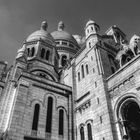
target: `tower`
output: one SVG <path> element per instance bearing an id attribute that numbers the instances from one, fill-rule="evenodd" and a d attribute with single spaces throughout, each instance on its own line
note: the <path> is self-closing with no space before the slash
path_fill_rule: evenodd
<path id="1" fill-rule="evenodd" d="M 94 22 L 93 20 L 89 20 L 86 25 L 85 28 L 86 43 L 88 45 L 86 45 L 88 49 L 89 47 L 89 49 L 96 44 L 99 39 L 99 33 L 100 29 L 99 25 Z"/>
<path id="2" fill-rule="evenodd" d="M 82 139 L 90 139 L 88 140 L 95 139 L 113 139 L 113 135 L 112 130 L 110 112 L 110 107 L 109 109 L 110 104 L 108 101 L 108 97 L 107 93 L 105 77 L 104 70 L 102 48 L 100 40 L 101 40 L 101 36 L 99 34 L 99 27 L 94 21 L 90 20 L 91 21 L 88 21 L 86 25 L 85 32 L 86 40 L 85 45 L 80 53 L 76 55 L 73 65 L 75 66 L 75 87 L 76 91 L 75 100 L 75 122 L 76 126 L 75 127 L 77 131 L 76 135 L 76 139 L 78 140 Z"/>

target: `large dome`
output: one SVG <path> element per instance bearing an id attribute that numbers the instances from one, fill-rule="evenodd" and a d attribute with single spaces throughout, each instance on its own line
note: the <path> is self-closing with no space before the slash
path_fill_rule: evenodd
<path id="1" fill-rule="evenodd" d="M 77 42 L 73 36 L 67 32 L 62 29 L 64 29 L 64 25 L 62 21 L 60 22 L 59 22 L 58 26 L 58 30 L 51 33 L 52 37 L 56 40 L 65 40 L 73 43 L 77 45 Z"/>
<path id="2" fill-rule="evenodd" d="M 50 33 L 47 32 L 47 23 L 45 20 L 43 23 L 42 21 L 41 28 L 41 29 L 34 32 L 30 35 L 27 37 L 26 41 L 29 42 L 41 39 L 45 41 L 54 41 L 54 40 Z"/>

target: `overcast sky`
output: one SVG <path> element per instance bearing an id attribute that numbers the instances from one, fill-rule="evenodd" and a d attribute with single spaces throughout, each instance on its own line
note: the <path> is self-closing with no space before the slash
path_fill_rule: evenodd
<path id="1" fill-rule="evenodd" d="M 102 35 L 110 26 L 115 25 L 119 26 L 128 36 L 128 40 L 134 34 L 140 35 L 140 0 L 0 0 L 0 59 L 6 60 L 11 64 L 14 59 L 16 55 L 17 49 L 20 48 L 23 42 L 27 37 L 29 35 L 34 31 L 39 29 L 40 25 L 43 20 L 47 20 L 48 24 L 48 31 L 51 32 L 57 29 L 57 24 L 60 20 L 64 21 L 66 28 L 64 29 L 73 34 L 78 34 L 84 36 L 84 29 L 86 22 L 90 19 L 92 19 L 100 26 Z"/>

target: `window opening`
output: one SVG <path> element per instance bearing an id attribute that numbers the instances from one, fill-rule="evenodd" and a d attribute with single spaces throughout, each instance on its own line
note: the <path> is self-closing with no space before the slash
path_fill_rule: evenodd
<path id="1" fill-rule="evenodd" d="M 40 57 L 43 58 L 44 58 L 45 53 L 45 49 L 43 48 L 42 47 Z"/>
<path id="2" fill-rule="evenodd" d="M 59 112 L 59 135 L 63 135 L 64 127 L 64 111 L 61 109 Z"/>
<path id="3" fill-rule="evenodd" d="M 38 129 L 38 125 L 39 115 L 40 105 L 38 104 L 36 104 L 34 110 L 33 122 L 32 126 L 32 130 L 37 130 Z"/>
<path id="4" fill-rule="evenodd" d="M 53 103 L 53 99 L 54 98 L 50 97 L 48 99 L 47 114 L 46 127 L 46 132 L 51 133 L 52 121 L 52 117 Z"/>
<path id="5" fill-rule="evenodd" d="M 48 50 L 47 49 L 46 56 L 46 60 L 49 60 L 50 55 L 50 51 Z"/>

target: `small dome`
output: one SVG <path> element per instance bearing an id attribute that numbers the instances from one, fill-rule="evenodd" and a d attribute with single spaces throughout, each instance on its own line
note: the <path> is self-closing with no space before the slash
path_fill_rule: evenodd
<path id="1" fill-rule="evenodd" d="M 47 32 L 47 28 L 48 26 L 46 21 L 43 21 L 41 25 L 41 29 L 34 32 L 30 35 L 28 37 L 26 40 L 26 42 L 34 41 L 37 40 L 41 39 L 45 41 L 49 41 L 47 40 L 51 41 L 55 41 L 54 40 L 50 33 Z"/>
<path id="2" fill-rule="evenodd" d="M 90 19 L 87 23 L 86 26 L 86 27 L 91 24 L 95 24 L 95 21 L 94 21 Z"/>
<path id="3" fill-rule="evenodd" d="M 58 24 L 58 30 L 51 33 L 52 37 L 56 40 L 66 40 L 71 42 L 77 45 L 77 41 L 75 39 L 72 35 L 65 31 L 64 30 L 65 25 L 64 24 L 61 20 Z"/>

